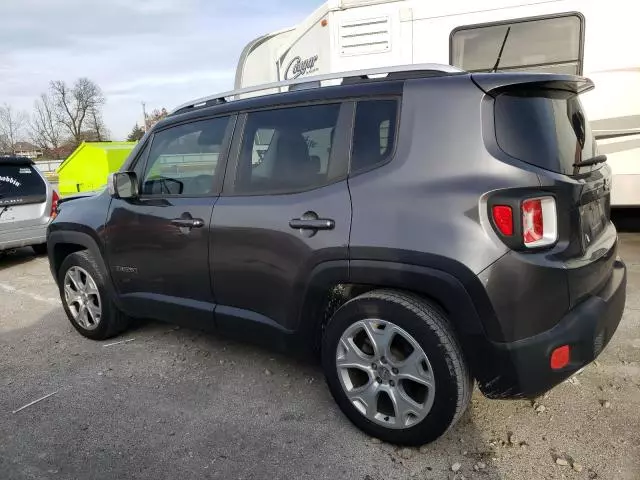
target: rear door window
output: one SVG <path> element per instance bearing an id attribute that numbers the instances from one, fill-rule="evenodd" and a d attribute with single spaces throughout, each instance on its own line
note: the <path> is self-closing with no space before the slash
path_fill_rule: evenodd
<path id="1" fill-rule="evenodd" d="M 337 179 L 335 155 L 332 155 L 334 136 L 341 108 L 340 102 L 333 104 L 309 105 L 253 112 L 248 113 L 237 170 L 234 193 L 246 195 L 259 195 L 292 193 L 315 189 L 331 183 Z"/>
<path id="2" fill-rule="evenodd" d="M 46 185 L 41 177 L 32 165 L 26 164 L 2 164 L 0 158 L 0 206 L 25 204 L 28 203 L 40 203 L 46 200 Z"/>
<path id="3" fill-rule="evenodd" d="M 510 156 L 545 169 L 566 174 L 582 173 L 573 164 L 590 159 L 597 155 L 595 141 L 578 95 L 572 92 L 556 90 L 531 90 L 502 93 L 495 99 L 495 122 L 497 143 L 502 150 Z M 601 167 L 599 165 L 588 169 Z"/>

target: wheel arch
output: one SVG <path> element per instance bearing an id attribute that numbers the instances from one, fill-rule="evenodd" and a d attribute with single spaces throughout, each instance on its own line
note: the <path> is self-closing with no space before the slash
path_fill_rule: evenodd
<path id="1" fill-rule="evenodd" d="M 486 339 L 486 330 L 491 327 L 490 323 L 497 321 L 479 279 L 470 270 L 456 262 L 452 262 L 447 265 L 441 263 L 434 266 L 397 261 L 370 259 L 356 259 L 349 261 L 326 262 L 319 265 L 313 270 L 300 306 L 298 317 L 298 332 L 305 337 L 305 345 L 312 345 L 317 355 L 324 328 L 333 313 L 342 304 L 356 296 L 371 290 L 383 288 L 411 292 L 435 304 L 444 311 L 454 330 L 459 337 L 466 352 L 473 356 L 476 349 L 473 344 Z"/>
<path id="2" fill-rule="evenodd" d="M 78 251 L 85 250 L 89 251 L 97 263 L 104 273 L 110 290 L 115 293 L 109 269 L 105 261 L 98 243 L 90 234 L 84 232 L 72 231 L 53 231 L 48 234 L 47 239 L 47 245 L 51 272 L 57 282 L 59 270 L 63 262 L 69 255 Z"/>

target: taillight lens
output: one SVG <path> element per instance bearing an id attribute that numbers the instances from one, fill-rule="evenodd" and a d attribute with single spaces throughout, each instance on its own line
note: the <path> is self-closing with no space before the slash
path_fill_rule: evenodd
<path id="1" fill-rule="evenodd" d="M 54 219 L 57 215 L 57 210 L 59 198 L 59 196 L 55 190 L 54 189 L 52 196 L 51 208 L 50 215 L 51 219 Z"/>
<path id="2" fill-rule="evenodd" d="M 555 199 L 552 197 L 541 197 L 523 200 L 521 204 L 523 242 L 526 247 L 533 248 L 551 245 L 557 241 L 557 216 Z"/>
<path id="3" fill-rule="evenodd" d="M 522 207 L 523 240 L 525 244 L 531 244 L 542 239 L 544 232 L 544 225 L 541 200 L 539 199 L 523 200 Z"/>
<path id="4" fill-rule="evenodd" d="M 512 236 L 514 231 L 513 218 L 513 212 L 511 207 L 506 205 L 494 205 L 492 208 L 492 213 L 494 222 L 496 226 L 501 233 L 506 236 Z"/>

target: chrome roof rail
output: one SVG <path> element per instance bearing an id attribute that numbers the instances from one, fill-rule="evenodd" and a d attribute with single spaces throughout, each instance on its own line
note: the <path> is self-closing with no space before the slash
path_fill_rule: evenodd
<path id="1" fill-rule="evenodd" d="M 182 113 L 191 109 L 225 103 L 237 99 L 236 97 L 247 94 L 271 90 L 270 92 L 265 92 L 265 95 L 305 89 L 322 87 L 324 82 L 335 82 L 328 85 L 338 85 L 346 80 L 353 81 L 357 79 L 367 80 L 372 78 L 383 78 L 387 75 L 408 72 L 436 72 L 446 74 L 455 74 L 464 73 L 464 70 L 448 65 L 427 63 L 429 64 L 416 64 L 388 67 L 383 67 L 354 71 L 338 72 L 307 77 L 252 86 L 199 98 L 181 105 L 174 109 L 170 114 Z M 335 83 L 338 79 L 340 83 Z"/>

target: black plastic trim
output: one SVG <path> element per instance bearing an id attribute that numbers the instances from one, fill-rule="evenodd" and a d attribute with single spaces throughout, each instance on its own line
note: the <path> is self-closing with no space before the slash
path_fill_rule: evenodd
<path id="1" fill-rule="evenodd" d="M 57 284 L 58 278 L 58 272 L 56 269 L 55 256 L 56 246 L 63 244 L 80 246 L 89 251 L 104 273 L 110 293 L 111 297 L 119 308 L 123 308 L 113 282 L 110 271 L 105 260 L 103 249 L 100 247 L 100 243 L 90 234 L 79 231 L 67 230 L 57 230 L 47 232 L 47 246 L 50 268 L 52 275 Z M 57 225 L 57 228 L 66 227 L 69 225 Z M 88 228 L 81 226 L 76 226 L 76 228 Z"/>
<path id="2" fill-rule="evenodd" d="M 452 267 L 445 266 L 443 262 L 436 262 L 438 267 L 403 263 L 400 258 L 395 261 L 383 260 L 350 260 L 350 283 L 388 287 L 411 291 L 422 294 L 434 300 L 446 310 L 457 331 L 463 334 L 485 334 L 484 323 L 477 311 L 472 298 L 462 281 L 455 275 L 443 269 Z"/>
<path id="3" fill-rule="evenodd" d="M 4 157 L 0 156 L 0 165 L 34 165 L 33 160 L 26 157 L 20 157 L 16 156 Z"/>
<path id="4" fill-rule="evenodd" d="M 608 282 L 597 294 L 590 297 L 570 311 L 552 328 L 533 336 L 509 343 L 492 343 L 485 358 L 485 371 L 484 378 L 479 379 L 479 387 L 483 394 L 490 398 L 513 398 L 536 397 L 558 384 L 595 359 L 604 349 L 617 329 L 624 310 L 626 293 L 626 267 L 621 261 L 617 261 Z M 552 350 L 563 345 L 570 345 L 570 363 L 562 369 L 552 370 L 549 363 Z"/>
<path id="5" fill-rule="evenodd" d="M 155 320 L 165 321 L 187 327 L 208 331 L 215 331 L 214 314 L 215 304 L 182 297 L 178 297 L 148 292 L 136 292 L 120 295 L 119 300 L 123 311 L 134 318 L 151 318 Z"/>
<path id="6" fill-rule="evenodd" d="M 292 340 L 296 332 L 288 330 L 271 319 L 263 315 L 252 311 L 230 306 L 222 305 L 215 306 L 215 318 L 216 328 L 223 334 L 243 341 L 247 341 L 277 350 L 281 352 L 287 352 L 296 345 Z"/>

